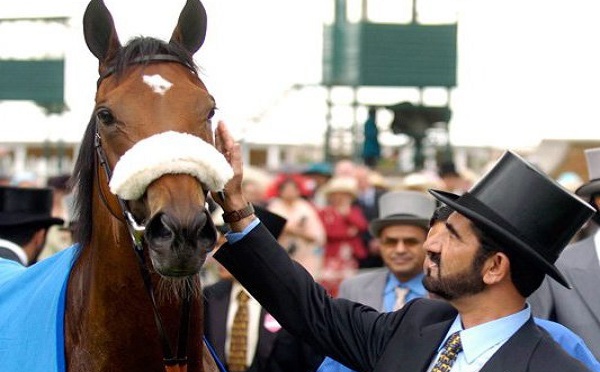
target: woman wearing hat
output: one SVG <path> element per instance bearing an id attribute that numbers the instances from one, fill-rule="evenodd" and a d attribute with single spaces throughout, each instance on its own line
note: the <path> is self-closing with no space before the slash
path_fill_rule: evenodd
<path id="1" fill-rule="evenodd" d="M 318 212 L 326 232 L 326 238 L 323 269 L 320 282 L 332 296 L 336 296 L 341 282 L 346 278 L 355 274 L 358 268 L 358 260 L 367 257 L 367 249 L 364 244 L 362 236 L 368 229 L 368 223 L 361 209 L 353 203 L 358 193 L 358 186 L 355 177 L 333 177 L 324 187 L 323 191 L 328 204 Z"/>

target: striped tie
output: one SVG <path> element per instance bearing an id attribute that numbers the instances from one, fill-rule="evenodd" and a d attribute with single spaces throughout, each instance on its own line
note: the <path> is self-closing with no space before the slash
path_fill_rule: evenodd
<path id="1" fill-rule="evenodd" d="M 234 317 L 231 330 L 229 354 L 228 357 L 228 366 L 230 372 L 241 372 L 246 371 L 247 349 L 248 320 L 249 316 L 248 304 L 249 295 L 242 289 L 237 296 L 238 308 Z"/>
<path id="2" fill-rule="evenodd" d="M 407 296 L 410 290 L 406 288 L 400 286 L 396 286 L 395 291 L 396 299 L 394 304 L 393 311 L 399 310 L 400 309 L 405 305 L 406 299 Z"/>
<path id="3" fill-rule="evenodd" d="M 452 366 L 456 359 L 458 354 L 462 351 L 462 346 L 460 338 L 460 333 L 457 331 L 450 336 L 446 342 L 438 359 L 431 372 L 449 372 L 452 368 Z"/>

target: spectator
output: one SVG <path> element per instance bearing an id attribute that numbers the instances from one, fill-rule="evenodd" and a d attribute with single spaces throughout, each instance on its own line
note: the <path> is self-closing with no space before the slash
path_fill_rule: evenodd
<path id="1" fill-rule="evenodd" d="M 325 243 L 325 231 L 314 205 L 302 197 L 301 186 L 295 177 L 282 177 L 277 185 L 277 196 L 266 205 L 268 210 L 287 219 L 287 223 L 279 239 L 280 244 L 286 249 L 290 256 L 304 266 L 315 278 L 319 278 L 323 259 L 323 247 Z"/>
<path id="2" fill-rule="evenodd" d="M 570 290 L 562 287 L 551 281 L 545 280 L 540 287 L 529 299 L 534 314 L 542 318 L 553 320 L 566 326 L 581 336 L 590 347 L 596 358 L 600 360 L 600 297 L 598 293 L 598 285 L 600 281 L 600 231 L 597 226 L 600 221 L 600 215 L 598 211 L 600 206 L 600 148 L 594 148 L 585 151 L 589 176 L 589 181 L 578 188 L 575 193 L 590 204 L 596 211 L 594 217 L 590 223 L 591 235 L 569 246 L 557 261 L 557 265 L 570 281 L 574 289 Z"/>
<path id="3" fill-rule="evenodd" d="M 294 337 L 281 327 L 277 321 L 254 299 L 248 295 L 246 304 L 248 312 L 247 333 L 243 334 L 237 334 L 238 330 L 234 331 L 235 315 L 239 309 L 238 297 L 240 292 L 248 293 L 233 277 L 226 269 L 219 265 L 220 280 L 204 289 L 205 306 L 204 317 L 205 326 L 204 331 L 206 337 L 214 348 L 219 358 L 227 364 L 230 372 L 240 371 L 249 372 L 305 372 L 315 370 L 322 357 L 314 352 L 310 347 L 299 339 Z M 256 205 L 255 212 L 268 227 L 269 231 L 276 237 L 280 235 L 286 222 L 285 219 Z M 237 337 L 244 337 L 242 348 L 236 350 L 233 341 Z M 239 352 L 243 354 L 241 365 L 236 364 L 231 355 Z M 219 243 L 223 243 L 225 239 L 221 236 Z"/>
<path id="4" fill-rule="evenodd" d="M 5 186 L 0 186 L 0 257 L 18 262 L 25 266 L 31 265 L 36 262 L 45 242 L 48 228 L 53 225 L 62 225 L 64 220 L 51 216 L 52 200 L 52 190 L 47 188 L 32 188 Z"/>
<path id="5" fill-rule="evenodd" d="M 368 252 L 361 235 L 367 231 L 368 223 L 359 207 L 353 204 L 358 194 L 357 179 L 349 177 L 334 177 L 324 186 L 323 190 L 328 205 L 318 212 L 326 232 L 326 241 L 325 245 L 323 270 L 319 281 L 329 292 L 333 296 L 337 295 L 338 287 L 342 280 L 355 274 L 358 269 L 358 260 L 366 258 Z"/>

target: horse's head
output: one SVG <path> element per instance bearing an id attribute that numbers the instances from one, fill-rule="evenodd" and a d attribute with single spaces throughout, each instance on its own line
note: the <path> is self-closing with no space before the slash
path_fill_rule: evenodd
<path id="1" fill-rule="evenodd" d="M 187 276 L 199 272 L 207 253 L 216 243 L 216 231 L 205 205 L 208 190 L 220 190 L 233 173 L 223 156 L 213 147 L 213 134 L 210 120 L 215 108 L 215 102 L 197 75 L 192 57 L 203 43 L 206 30 L 206 13 L 199 0 L 188 0 L 168 43 L 151 38 L 137 38 L 121 47 L 112 17 L 102 0 L 91 0 L 84 17 L 84 30 L 86 42 L 91 52 L 99 59 L 99 77 L 95 109 L 88 131 L 94 130 L 99 163 L 105 161 L 111 192 L 120 198 L 121 207 L 131 213 L 130 231 L 144 241 L 155 270 L 164 276 L 173 277 Z M 100 177 L 100 191 L 106 200 L 109 192 L 104 177 Z M 143 227 L 135 230 L 137 222 Z"/>

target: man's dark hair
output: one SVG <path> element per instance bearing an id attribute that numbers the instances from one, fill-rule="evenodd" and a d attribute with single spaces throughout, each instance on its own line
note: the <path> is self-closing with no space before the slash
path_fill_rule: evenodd
<path id="1" fill-rule="evenodd" d="M 534 265 L 522 255 L 515 252 L 507 248 L 507 244 L 504 243 L 473 223 L 471 223 L 474 231 L 480 242 L 481 249 L 490 252 L 503 252 L 508 256 L 510 263 L 510 272 L 513 283 L 520 294 L 524 297 L 529 297 L 541 284 L 546 274 Z"/>
<path id="2" fill-rule="evenodd" d="M 20 246 L 23 246 L 29 242 L 33 237 L 36 232 L 40 229 L 47 228 L 47 226 L 43 224 L 37 223 L 32 223 L 28 224 L 11 226 L 0 226 L 0 238 L 10 241 Z"/>

